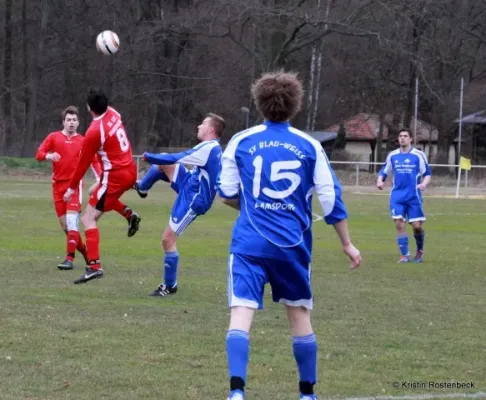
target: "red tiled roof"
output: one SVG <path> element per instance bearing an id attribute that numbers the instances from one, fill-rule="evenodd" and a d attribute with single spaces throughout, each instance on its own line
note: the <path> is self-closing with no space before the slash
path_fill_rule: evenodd
<path id="1" fill-rule="evenodd" d="M 379 121 L 379 116 L 376 114 L 360 113 L 344 121 L 344 126 L 346 133 L 346 139 L 360 141 L 370 141 L 376 139 L 378 134 L 380 124 Z M 437 129 L 431 125 L 421 120 L 417 120 L 417 137 L 418 141 L 428 141 L 431 134 L 432 141 L 437 141 L 438 135 Z M 334 132 L 338 132 L 340 124 L 336 124 L 325 129 L 325 131 Z M 388 139 L 388 127 L 385 125 L 383 129 L 383 139 Z M 391 122 L 392 117 L 390 114 L 385 116 L 386 121 Z"/>

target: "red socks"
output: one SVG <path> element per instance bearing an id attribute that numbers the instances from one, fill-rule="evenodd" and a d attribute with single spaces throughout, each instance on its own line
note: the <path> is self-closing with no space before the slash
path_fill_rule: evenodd
<path id="1" fill-rule="evenodd" d="M 96 270 L 101 268 L 99 252 L 99 241 L 100 237 L 98 228 L 93 228 L 85 231 L 87 252 L 90 263 L 89 267 Z"/>

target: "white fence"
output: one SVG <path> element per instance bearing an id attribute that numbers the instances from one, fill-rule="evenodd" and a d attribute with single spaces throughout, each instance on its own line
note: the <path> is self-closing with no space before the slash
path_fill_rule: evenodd
<path id="1" fill-rule="evenodd" d="M 383 163 L 355 161 L 330 161 L 333 168 L 341 183 L 345 185 L 364 186 L 372 185 L 376 182 L 377 174 Z M 458 165 L 442 164 L 430 164 L 433 177 L 430 186 L 441 187 L 455 187 L 457 180 Z M 462 171 L 461 187 L 475 187 L 486 188 L 486 165 L 471 165 L 471 171 Z M 147 168 L 148 164 L 141 162 L 141 155 L 133 156 L 136 161 L 139 175 L 141 171 Z"/>

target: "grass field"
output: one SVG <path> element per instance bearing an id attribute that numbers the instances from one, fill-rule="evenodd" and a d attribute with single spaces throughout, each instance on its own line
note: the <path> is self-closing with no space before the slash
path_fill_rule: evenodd
<path id="1" fill-rule="evenodd" d="M 226 304 L 226 264 L 230 231 L 237 213 L 217 203 L 207 215 L 197 220 L 180 239 L 180 291 L 174 296 L 162 300 L 146 296 L 159 283 L 162 266 L 160 234 L 167 221 L 174 195 L 160 184 L 144 201 L 131 192 L 123 199 L 142 214 L 141 231 L 132 238 L 127 238 L 125 221 L 115 214 L 109 214 L 100 222 L 105 279 L 77 286 L 71 283 L 82 271 L 81 262 L 74 271 L 61 272 L 55 267 L 64 255 L 64 236 L 57 224 L 52 206 L 49 181 L 17 181 L 5 178 L 0 181 L 0 399 L 117 399 L 225 399 L 227 392 L 225 337 L 229 313 Z M 363 253 L 364 263 L 360 270 L 349 272 L 333 231 L 322 222 L 316 223 L 313 277 L 316 305 L 313 317 L 319 348 L 319 382 L 317 388 L 320 399 L 389 395 L 444 395 L 486 391 L 486 293 L 486 200 L 429 198 L 425 204 L 428 214 L 425 264 L 398 265 L 394 229 L 387 212 L 388 197 L 354 193 L 352 188 L 345 193 L 353 240 Z M 291 352 L 291 343 L 282 307 L 272 304 L 267 292 L 266 309 L 258 314 L 251 337 L 252 345 L 247 391 L 249 399 L 296 400 L 297 374 Z M 474 382 L 474 389 L 401 388 L 402 382 Z"/>

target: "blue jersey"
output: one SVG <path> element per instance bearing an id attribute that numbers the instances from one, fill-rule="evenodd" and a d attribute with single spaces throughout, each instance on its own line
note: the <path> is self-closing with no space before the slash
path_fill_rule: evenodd
<path id="1" fill-rule="evenodd" d="M 416 200 L 421 201 L 421 191 L 416 188 L 423 177 L 431 175 L 431 170 L 425 155 L 422 151 L 412 148 L 409 152 L 404 153 L 399 149 L 390 152 L 382 169 L 380 170 L 379 175 L 385 180 L 390 173 L 393 173 L 393 184 L 391 194 L 391 198 L 400 202 L 408 202 Z"/>
<path id="2" fill-rule="evenodd" d="M 320 143 L 309 136 L 285 123 L 264 122 L 265 123 L 236 134 L 229 143 L 223 155 L 221 175 L 219 182 L 219 195 L 224 198 L 239 198 L 241 207 L 240 214 L 234 226 L 230 252 L 234 253 L 280 260 L 298 259 L 304 262 L 310 262 L 312 249 L 312 198 L 314 190 L 318 195 L 327 223 L 332 225 L 348 217 L 341 196 L 341 187 L 332 170 Z"/>
<path id="3" fill-rule="evenodd" d="M 214 200 L 217 189 L 217 180 L 221 167 L 221 159 L 222 151 L 218 139 L 208 141 L 204 141 L 193 148 L 179 153 L 163 153 L 159 154 L 149 153 L 145 153 L 144 156 L 149 163 L 158 165 L 185 164 L 195 166 L 190 172 L 190 176 L 181 190 L 191 191 L 194 195 L 191 207 L 198 215 L 202 215 L 209 210 Z"/>

